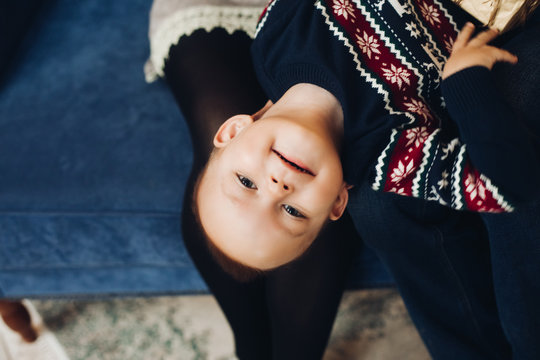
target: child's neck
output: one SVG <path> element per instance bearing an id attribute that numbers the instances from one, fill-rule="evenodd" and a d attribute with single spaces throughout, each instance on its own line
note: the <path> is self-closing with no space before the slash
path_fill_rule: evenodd
<path id="1" fill-rule="evenodd" d="M 332 138 L 339 150 L 344 129 L 344 118 L 341 104 L 333 94 L 318 86 L 306 83 L 302 83 L 293 86 L 273 105 L 266 115 L 279 116 L 284 116 L 299 122 L 309 122 L 311 126 L 321 126 Z"/>

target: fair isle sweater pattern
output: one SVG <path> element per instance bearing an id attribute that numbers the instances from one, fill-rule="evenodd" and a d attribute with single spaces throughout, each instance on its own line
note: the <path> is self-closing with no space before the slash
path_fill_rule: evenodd
<path id="1" fill-rule="evenodd" d="M 510 212 L 514 209 L 490 180 L 473 166 L 467 155 L 466 147 L 455 132 L 444 130 L 452 127 L 441 125 L 449 121 L 442 97 L 435 98 L 431 92 L 440 85 L 440 73 L 458 33 L 458 27 L 445 7 L 436 0 L 319 0 L 314 2 L 315 9 L 321 16 L 332 36 L 344 46 L 344 51 L 352 57 L 359 76 L 373 88 L 384 103 L 384 108 L 389 114 L 398 115 L 408 120 L 391 129 L 385 146 L 374 165 L 374 177 L 371 181 L 373 189 L 437 202 L 455 209 L 482 212 Z M 397 29 L 386 21 L 387 13 L 383 14 L 383 6 L 396 13 L 405 29 Z M 257 32 L 263 27 L 272 8 L 279 0 L 271 2 L 261 17 Z M 419 48 L 432 60 L 427 63 L 415 57 Z M 421 44 L 414 50 L 408 47 L 412 43 Z"/>

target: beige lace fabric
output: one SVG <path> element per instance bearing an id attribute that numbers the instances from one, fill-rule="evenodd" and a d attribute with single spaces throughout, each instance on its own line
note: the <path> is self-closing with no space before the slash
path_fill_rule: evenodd
<path id="1" fill-rule="evenodd" d="M 149 36 L 150 42 L 150 56 L 144 69 L 147 82 L 151 82 L 164 75 L 163 71 L 165 60 L 167 59 L 170 47 L 178 43 L 183 36 L 188 36 L 198 29 L 209 31 L 215 28 L 223 28 L 231 34 L 236 31 L 242 31 L 253 37 L 259 17 L 269 0 L 154 0 L 150 14 Z"/>

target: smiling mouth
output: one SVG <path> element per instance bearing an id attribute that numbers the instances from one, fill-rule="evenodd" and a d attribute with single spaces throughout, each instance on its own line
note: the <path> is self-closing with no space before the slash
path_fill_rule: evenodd
<path id="1" fill-rule="evenodd" d="M 295 169 L 295 170 L 308 174 L 312 176 L 315 176 L 313 172 L 308 169 L 297 164 L 289 160 L 284 156 L 280 153 L 274 149 L 271 150 L 283 161 L 288 165 L 289 165 Z"/>

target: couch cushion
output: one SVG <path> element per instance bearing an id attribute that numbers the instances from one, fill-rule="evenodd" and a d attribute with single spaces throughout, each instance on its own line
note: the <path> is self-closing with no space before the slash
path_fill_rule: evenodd
<path id="1" fill-rule="evenodd" d="M 39 31 L 32 32 L 23 61 L 16 66 L 0 94 L 0 215 L 0 290 L 11 296 L 39 294 L 195 292 L 206 290 L 183 247 L 179 226 L 184 187 L 191 164 L 191 152 L 189 134 L 174 100 L 164 83 L 146 84 L 142 68 L 149 52 L 147 39 L 148 13 L 152 1 L 106 2 L 91 0 L 57 0 L 42 21 Z"/>
<path id="2" fill-rule="evenodd" d="M 127 2 L 91 0 L 57 0 L 41 22 L 39 31 L 32 32 L 23 61 L 17 65 L 0 93 L 0 270 L 0 295 L 13 297 L 51 295 L 65 296 L 82 295 L 197 293 L 207 291 L 183 246 L 180 223 L 184 187 L 190 170 L 192 153 L 188 131 L 173 97 L 163 82 L 146 84 L 142 68 L 149 53 L 147 35 L 150 0 L 131 0 Z M 355 270 L 352 283 L 361 286 L 386 284 L 390 281 L 370 251 L 359 255 L 359 269 Z"/>

